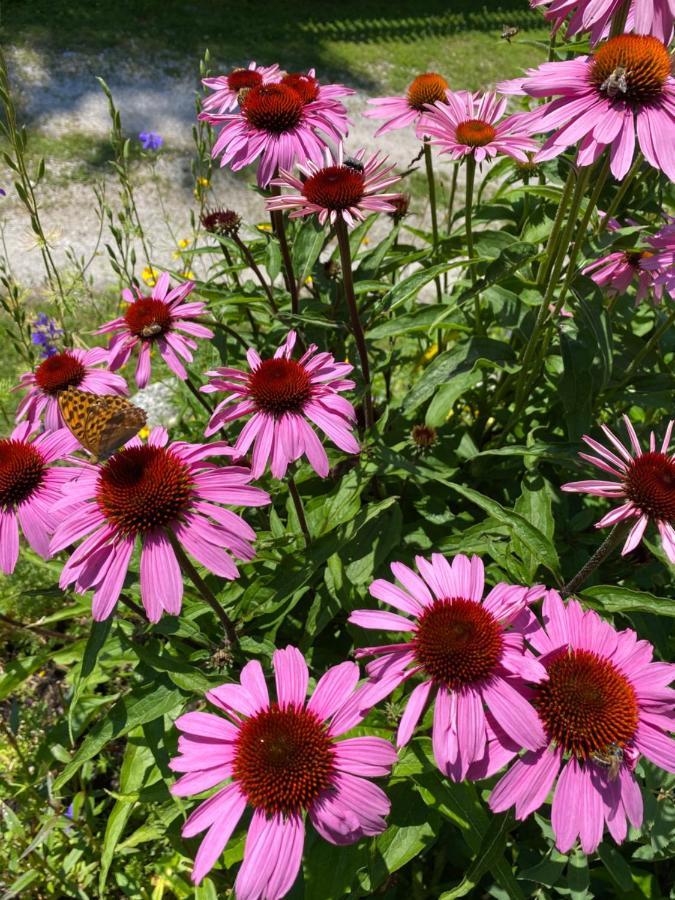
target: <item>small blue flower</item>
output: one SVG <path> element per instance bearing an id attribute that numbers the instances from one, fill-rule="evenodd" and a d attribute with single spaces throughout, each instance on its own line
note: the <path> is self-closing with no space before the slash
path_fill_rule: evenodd
<path id="1" fill-rule="evenodd" d="M 158 150 L 163 146 L 163 138 L 157 133 L 150 131 L 145 131 L 138 134 L 139 139 L 142 143 L 143 150 L 152 150 L 150 151 Z"/>
<path id="2" fill-rule="evenodd" d="M 74 815 L 74 805 L 73 801 L 71 801 L 64 814 L 66 818 L 72 820 Z"/>

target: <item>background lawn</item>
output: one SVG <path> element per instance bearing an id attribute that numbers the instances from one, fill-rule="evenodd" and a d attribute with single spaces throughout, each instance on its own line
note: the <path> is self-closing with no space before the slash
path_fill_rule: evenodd
<path id="1" fill-rule="evenodd" d="M 429 0 L 422 6 L 408 0 L 345 0 L 339 4 L 325 0 L 278 2 L 207 0 L 171 0 L 148 2 L 120 0 L 112 5 L 101 0 L 64 3 L 51 0 L 6 0 L 3 23 L 4 39 L 41 50 L 95 52 L 116 46 L 125 58 L 153 60 L 162 68 L 168 54 L 199 56 L 208 46 L 215 64 L 279 60 L 288 68 L 316 67 L 324 77 L 347 77 L 351 83 L 366 90 L 402 89 L 413 74 L 422 70 L 439 69 L 455 86 L 478 88 L 512 75 L 541 56 L 542 51 L 529 42 L 547 39 L 547 31 L 541 28 L 542 16 L 528 8 L 527 0 L 502 0 L 481 4 L 468 0 Z M 500 39 L 503 25 L 518 26 L 522 32 L 511 45 Z"/>

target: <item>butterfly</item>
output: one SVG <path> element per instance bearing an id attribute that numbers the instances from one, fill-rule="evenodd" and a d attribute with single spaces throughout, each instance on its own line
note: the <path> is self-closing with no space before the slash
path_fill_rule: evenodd
<path id="1" fill-rule="evenodd" d="M 58 394 L 59 409 L 67 427 L 84 448 L 91 454 L 95 463 L 105 461 L 143 428 L 146 423 L 146 412 L 123 397 L 115 395 L 96 395 L 71 387 Z"/>

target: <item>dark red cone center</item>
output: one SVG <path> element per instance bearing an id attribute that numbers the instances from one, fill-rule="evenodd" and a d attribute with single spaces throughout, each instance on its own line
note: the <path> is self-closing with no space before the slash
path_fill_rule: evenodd
<path id="1" fill-rule="evenodd" d="M 171 316 L 169 306 L 161 300 L 148 297 L 138 299 L 129 305 L 124 317 L 125 323 L 131 333 L 145 340 L 152 340 L 164 334 L 171 329 Z"/>
<path id="2" fill-rule="evenodd" d="M 11 439 L 2 439 L 0 443 L 0 510 L 12 509 L 30 498 L 33 493 L 42 483 L 46 468 L 45 461 L 41 453 L 33 446 L 27 442 Z"/>
<path id="3" fill-rule="evenodd" d="M 334 773 L 334 745 L 325 726 L 314 713 L 302 707 L 290 706 L 282 708 L 273 703 L 269 709 L 263 710 L 245 721 L 240 730 L 234 762 L 234 776 L 251 805 L 265 811 L 269 816 L 277 813 L 292 815 L 306 810 L 318 796 L 332 784 Z"/>
<path id="4" fill-rule="evenodd" d="M 260 365 L 249 377 L 249 386 L 250 392 L 257 406 L 260 410 L 275 416 L 280 416 L 288 412 L 302 412 L 305 403 L 311 399 L 312 389 L 310 378 L 305 368 L 296 361 L 283 358 L 263 360 Z"/>
<path id="5" fill-rule="evenodd" d="M 282 84 L 271 84 L 259 86 L 248 91 L 243 101 L 242 108 L 243 115 L 252 126 L 259 130 L 274 134 L 282 134 L 295 128 L 301 122 L 303 111 L 303 101 L 301 97 L 292 87 Z"/>
<path id="6" fill-rule="evenodd" d="M 74 356 L 67 351 L 63 351 L 48 358 L 41 363 L 36 370 L 35 375 L 36 384 L 42 391 L 51 396 L 56 396 L 60 391 L 65 390 L 69 387 L 79 387 L 86 374 L 85 366 Z"/>
<path id="7" fill-rule="evenodd" d="M 675 522 L 675 460 L 660 452 L 648 452 L 634 459 L 624 477 L 624 485 L 627 496 L 639 510 L 653 519 L 670 523 Z"/>
<path id="8" fill-rule="evenodd" d="M 413 640 L 416 658 L 431 678 L 453 690 L 482 681 L 493 673 L 502 656 L 503 644 L 501 627 L 496 619 L 479 603 L 461 598 L 436 600 L 432 606 L 427 607 L 419 618 L 417 631 Z"/>
<path id="9" fill-rule="evenodd" d="M 325 209 L 338 211 L 357 206 L 364 196 L 365 178 L 363 173 L 348 165 L 324 167 L 306 180 L 303 185 L 302 192 L 304 196 L 308 201 Z"/>
<path id="10" fill-rule="evenodd" d="M 163 527 L 176 520 L 190 507 L 193 483 L 188 466 L 170 451 L 164 448 L 145 445 L 141 447 L 131 447 L 119 451 L 101 468 L 96 493 L 97 504 L 110 523 L 125 535 L 133 535 Z"/>
<path id="11" fill-rule="evenodd" d="M 612 744 L 622 749 L 633 738 L 638 724 L 638 709 L 634 689 L 626 677 L 608 660 L 590 651 L 565 649 L 545 665 L 550 679 L 536 686 L 533 704 L 537 710 L 549 737 L 566 752 L 584 760 L 595 754 L 604 754 Z"/>

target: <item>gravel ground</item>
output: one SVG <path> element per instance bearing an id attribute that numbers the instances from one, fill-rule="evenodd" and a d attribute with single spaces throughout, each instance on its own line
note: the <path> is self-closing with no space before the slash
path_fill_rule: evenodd
<path id="1" fill-rule="evenodd" d="M 144 66 L 122 61 L 116 49 L 93 55 L 70 52 L 56 55 L 40 55 L 23 50 L 10 54 L 10 71 L 20 118 L 32 132 L 54 140 L 77 134 L 105 141 L 109 130 L 108 104 L 95 77 L 99 75 L 107 81 L 120 111 L 124 132 L 134 139 L 142 130 L 157 131 L 166 141 L 156 166 L 166 212 L 175 232 L 172 237 L 158 208 L 157 184 L 149 175 L 150 166 L 139 166 L 135 173 L 135 187 L 140 216 L 149 239 L 154 265 L 176 267 L 171 255 L 176 248 L 175 238 L 189 235 L 189 212 L 194 203 L 191 167 L 195 91 L 198 87 L 197 60 L 174 57 L 152 58 Z M 79 257 L 89 258 L 94 251 L 99 226 L 91 179 L 69 178 L 79 160 L 50 160 L 47 153 L 47 178 L 39 188 L 41 216 L 58 264 L 67 264 L 65 252 L 70 246 Z M 6 248 L 15 276 L 25 285 L 36 289 L 45 282 L 41 257 L 33 239 L 26 214 L 10 188 L 0 210 L 4 219 Z M 418 152 L 419 144 L 409 128 L 373 139 L 376 123 L 359 115 L 368 97 L 360 91 L 347 102 L 353 123 L 349 147 L 381 148 L 404 169 Z M 224 205 L 237 209 L 247 223 L 255 223 L 267 219 L 261 200 L 244 179 L 221 169 L 213 176 L 211 205 Z M 97 285 L 115 280 L 103 247 L 106 233 L 88 271 Z M 105 165 L 99 169 L 111 206 L 116 207 L 117 184 Z M 228 69 L 225 60 L 219 68 Z"/>

